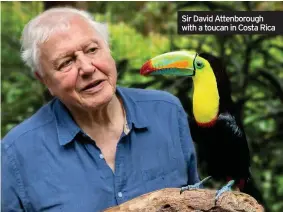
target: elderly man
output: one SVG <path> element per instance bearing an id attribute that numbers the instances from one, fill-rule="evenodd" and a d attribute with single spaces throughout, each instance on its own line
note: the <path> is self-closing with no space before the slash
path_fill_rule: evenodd
<path id="1" fill-rule="evenodd" d="M 197 170 L 195 151 L 191 138 L 185 112 L 177 98 L 165 92 L 116 87 L 117 70 L 108 45 L 106 27 L 102 24 L 95 22 L 87 12 L 69 8 L 58 8 L 48 10 L 31 20 L 24 29 L 22 37 L 22 56 L 24 60 L 31 68 L 38 79 L 48 88 L 54 99 L 43 107 L 31 117 L 10 131 L 2 142 L 2 211 L 44 211 L 89 212 L 100 211 L 108 207 L 117 205 L 148 192 L 167 187 L 178 187 L 199 182 Z"/>

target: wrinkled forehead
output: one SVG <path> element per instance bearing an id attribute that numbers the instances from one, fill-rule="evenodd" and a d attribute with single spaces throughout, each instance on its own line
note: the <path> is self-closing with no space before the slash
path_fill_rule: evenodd
<path id="1" fill-rule="evenodd" d="M 49 37 L 60 36 L 60 32 L 62 34 L 66 33 L 65 34 L 70 32 L 73 31 L 73 32 L 77 30 L 82 31 L 82 30 L 89 34 L 93 34 L 93 35 L 98 37 L 100 35 L 99 34 L 94 28 L 89 21 L 84 18 L 77 15 L 74 15 L 68 18 L 64 17 L 62 19 L 59 15 L 58 19 L 59 18 L 56 23 L 47 23 L 42 23 L 42 27 L 44 28 L 44 27 L 48 28 L 46 30 L 50 32 L 46 33 L 46 34 L 50 35 L 46 38 L 45 42 L 49 40 L 51 38 Z M 54 24 L 53 27 L 50 27 L 50 25 Z M 52 17 L 53 19 L 55 18 L 56 20 L 56 17 Z"/>
<path id="2" fill-rule="evenodd" d="M 41 52 L 51 60 L 57 59 L 60 55 L 65 54 L 69 52 L 78 50 L 83 48 L 92 43 L 108 48 L 102 37 L 87 21 L 75 18 L 69 22 L 69 27 L 63 29 L 59 29 L 53 32 L 45 42 L 40 45 Z"/>

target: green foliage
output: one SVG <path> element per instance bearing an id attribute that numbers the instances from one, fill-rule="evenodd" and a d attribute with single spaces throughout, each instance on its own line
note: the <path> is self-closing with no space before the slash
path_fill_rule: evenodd
<path id="1" fill-rule="evenodd" d="M 199 35 L 181 36 L 176 33 L 177 10 L 259 10 L 283 10 L 283 5 L 278 2 L 206 2 L 201 2 L 116 2 L 87 2 L 88 10 L 93 13 L 96 20 L 108 22 L 111 38 L 110 43 L 113 56 L 117 63 L 118 75 L 118 84 L 123 86 L 130 87 L 150 88 L 166 90 L 178 96 L 189 114 L 191 113 L 191 81 L 183 78 L 157 77 L 143 77 L 139 75 L 139 69 L 146 60 L 161 53 L 179 49 L 193 49 L 199 52 L 209 52 L 221 57 L 226 65 L 232 85 L 233 98 L 238 105 L 239 113 L 243 120 L 252 154 L 252 169 L 256 182 L 264 197 L 270 211 L 279 212 L 283 210 L 282 200 L 283 196 L 283 104 L 283 71 L 283 36 L 243 35 L 224 36 L 206 35 Z M 2 104 L 2 111 L 1 115 L 2 121 L 2 138 L 14 126 L 33 114 L 39 108 L 46 103 L 46 89 L 38 82 L 34 78 L 26 66 L 20 60 L 20 38 L 23 27 L 29 20 L 44 9 L 43 2 L 2 2 L 1 13 L 1 24 L 2 58 L 1 62 L 2 74 L 2 88 L 1 92 Z"/>
<path id="2" fill-rule="evenodd" d="M 40 8 L 40 4 L 34 2 L 27 4 L 19 2 L 6 2 L 2 3 L 1 12 L 1 41 L 2 47 L 1 56 L 1 68 L 2 74 L 1 87 L 2 111 L 1 115 L 2 123 L 1 133 L 3 137 L 11 128 L 30 116 L 44 103 L 44 99 L 42 95 L 43 91 L 43 87 L 35 80 L 28 69 L 20 59 L 20 44 L 21 32 L 24 26 L 30 19 L 36 15 L 36 11 Z"/>

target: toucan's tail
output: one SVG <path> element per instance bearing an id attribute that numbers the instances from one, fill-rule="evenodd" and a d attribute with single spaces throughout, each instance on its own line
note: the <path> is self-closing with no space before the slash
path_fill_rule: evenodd
<path id="1" fill-rule="evenodd" d="M 241 192 L 248 194 L 257 200 L 259 204 L 260 204 L 265 208 L 265 212 L 268 212 L 267 206 L 264 200 L 262 193 L 256 185 L 254 180 L 251 175 L 247 181 L 246 181 L 244 186 L 242 190 L 241 188 Z"/>

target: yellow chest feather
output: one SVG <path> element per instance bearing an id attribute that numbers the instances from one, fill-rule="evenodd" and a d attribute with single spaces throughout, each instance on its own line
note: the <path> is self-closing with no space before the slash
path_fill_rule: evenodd
<path id="1" fill-rule="evenodd" d="M 216 79 L 214 74 L 213 71 L 207 70 L 205 71 L 201 71 L 198 73 L 196 75 L 193 79 L 194 86 L 193 101 L 193 113 L 195 118 L 198 123 L 204 124 L 212 122 L 217 117 L 219 110 L 219 94 L 218 92 Z"/>

